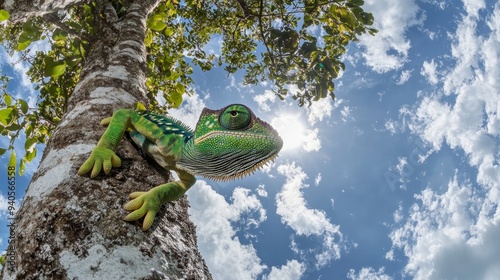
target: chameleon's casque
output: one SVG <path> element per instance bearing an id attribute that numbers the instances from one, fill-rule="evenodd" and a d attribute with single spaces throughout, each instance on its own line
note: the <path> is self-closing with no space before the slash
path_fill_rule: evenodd
<path id="1" fill-rule="evenodd" d="M 163 168 L 177 172 L 180 180 L 155 187 L 147 192 L 135 192 L 130 195 L 132 200 L 123 207 L 133 212 L 126 216 L 124 220 L 131 221 L 137 220 L 145 216 L 143 230 L 149 229 L 154 221 L 154 217 L 162 204 L 180 198 L 195 182 L 195 175 L 199 175 L 216 180 L 230 180 L 244 176 L 254 171 L 276 157 L 281 148 L 283 143 L 277 132 L 270 125 L 256 117 L 248 107 L 240 104 L 233 104 L 219 110 L 212 110 L 205 108 L 202 112 L 194 131 L 179 121 L 171 117 L 125 109 L 116 110 L 112 118 L 103 119 L 102 125 L 110 124 L 88 159 L 79 169 L 78 174 L 82 175 L 91 171 L 91 178 L 97 176 L 102 169 L 107 175 L 113 167 L 121 166 L 121 159 L 114 153 L 124 132 L 129 130 L 132 139 L 136 143 Z"/>

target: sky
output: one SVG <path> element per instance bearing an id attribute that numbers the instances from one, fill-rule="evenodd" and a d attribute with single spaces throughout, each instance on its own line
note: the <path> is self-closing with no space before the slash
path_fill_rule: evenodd
<path id="1" fill-rule="evenodd" d="M 233 182 L 216 182 L 201 178 L 187 193 L 191 206 L 189 213 L 197 228 L 199 249 L 215 279 L 498 279 L 500 267 L 500 1 L 462 0 L 449 1 L 421 0 L 366 0 L 364 8 L 374 14 L 378 35 L 361 37 L 359 43 L 351 44 L 345 58 L 346 70 L 336 82 L 336 100 L 323 99 L 301 109 L 291 98 L 281 101 L 272 94 L 270 84 L 242 85 L 242 73 L 228 76 L 222 69 L 194 73 L 194 95 L 186 98 L 181 107 L 169 113 L 193 127 L 203 107 L 218 109 L 232 103 L 243 103 L 250 107 L 256 115 L 272 124 L 284 139 L 284 148 L 274 162 L 251 176 Z M 9 71 L 20 86 L 14 90 L 19 94 L 34 94 L 21 66 L 9 70 L 7 64 L 13 60 L 2 50 L 0 54 L 2 71 Z M 17 178 L 20 197 L 36 167 L 35 162 L 27 167 L 27 175 Z M 0 228 L 6 228 L 6 195 L 3 187 L 0 191 Z M 0 251 L 6 248 L 6 233 L 1 229 Z M 218 54 L 218 43 L 215 39 L 206 50 Z M 0 169 L 6 170 L 8 157 L 2 156 Z M 1 173 L 0 180 L 6 181 L 5 174 Z"/>

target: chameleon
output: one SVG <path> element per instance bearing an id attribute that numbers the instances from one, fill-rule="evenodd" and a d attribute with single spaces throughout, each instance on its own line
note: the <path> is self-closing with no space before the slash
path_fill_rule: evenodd
<path id="1" fill-rule="evenodd" d="M 112 116 L 101 121 L 101 125 L 108 126 L 87 160 L 82 164 L 77 173 L 81 176 L 90 172 L 90 178 L 97 177 L 102 170 L 107 176 L 113 167 L 121 167 L 121 160 L 115 152 L 124 133 L 128 132 L 131 138 L 143 151 L 163 168 L 177 173 L 179 180 L 154 187 L 146 192 L 134 192 L 129 195 L 130 201 L 124 205 L 124 209 L 131 212 L 122 219 L 129 222 L 144 218 L 142 230 L 146 231 L 153 225 L 155 216 L 163 204 L 179 199 L 196 181 L 195 175 L 218 181 L 225 181 L 240 178 L 252 173 L 267 163 L 275 159 L 282 147 L 283 142 L 277 131 L 270 125 L 257 117 L 247 106 L 240 104 L 232 104 L 218 110 L 204 108 L 194 130 L 178 120 L 168 115 L 161 115 L 146 111 L 141 103 L 143 110 L 117 109 Z"/>

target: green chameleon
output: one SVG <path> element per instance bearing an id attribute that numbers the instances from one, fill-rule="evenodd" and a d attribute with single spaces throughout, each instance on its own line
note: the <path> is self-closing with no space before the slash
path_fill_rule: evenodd
<path id="1" fill-rule="evenodd" d="M 106 175 L 110 172 L 111 168 L 121 166 L 121 159 L 114 153 L 125 131 L 129 132 L 133 141 L 161 166 L 166 169 L 175 171 L 178 175 L 179 180 L 155 187 L 146 192 L 133 192 L 129 196 L 132 200 L 124 205 L 124 209 L 132 212 L 125 217 L 124 221 L 135 221 L 144 217 L 142 230 L 146 231 L 152 226 L 154 219 L 162 204 L 178 199 L 196 182 L 195 175 L 200 175 L 213 180 L 229 180 L 241 177 L 251 173 L 266 163 L 275 158 L 282 147 L 282 140 L 276 131 L 267 123 L 257 118 L 249 108 L 240 104 L 233 104 L 219 110 L 211 110 L 204 107 L 194 131 L 179 121 L 171 117 L 154 114 L 146 111 L 136 111 L 128 109 L 120 109 L 114 112 L 113 116 L 102 121 L 101 125 L 109 125 L 90 156 L 79 169 L 78 174 L 82 175 L 91 171 L 90 177 L 94 178 L 103 170 Z"/>

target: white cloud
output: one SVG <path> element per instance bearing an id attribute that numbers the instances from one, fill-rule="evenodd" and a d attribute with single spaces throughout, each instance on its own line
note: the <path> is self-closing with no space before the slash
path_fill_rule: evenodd
<path id="1" fill-rule="evenodd" d="M 396 84 L 400 85 L 404 84 L 410 79 L 412 70 L 405 70 L 401 72 L 399 79 L 396 83 Z"/>
<path id="2" fill-rule="evenodd" d="M 309 187 L 309 185 L 304 183 L 307 177 L 303 170 L 294 163 L 277 166 L 278 172 L 286 177 L 286 181 L 283 187 L 276 197 L 277 213 L 281 218 L 282 223 L 292 228 L 296 234 L 308 237 L 314 236 L 323 240 L 321 248 L 317 249 L 313 248 L 308 249 L 307 252 L 315 254 L 316 264 L 317 267 L 322 267 L 334 260 L 340 258 L 340 242 L 342 242 L 342 236 L 338 225 L 333 225 L 330 221 L 325 212 L 321 210 L 308 208 L 301 189 Z"/>
<path id="3" fill-rule="evenodd" d="M 361 36 L 360 43 L 365 49 L 363 56 L 366 60 L 367 65 L 375 71 L 381 73 L 400 68 L 407 60 L 408 52 L 411 46 L 411 41 L 404 35 L 409 27 L 422 23 L 423 17 L 417 18 L 419 8 L 413 0 L 408 1 L 392 0 L 368 0 L 363 7 L 366 11 L 373 13 L 375 20 L 374 27 L 380 31 L 374 36 L 366 35 Z"/>
<path id="4" fill-rule="evenodd" d="M 347 106 L 345 106 L 341 109 L 341 113 L 342 119 L 344 122 L 347 122 L 348 119 L 354 119 L 350 116 L 352 112 L 352 111 L 351 107 Z"/>
<path id="5" fill-rule="evenodd" d="M 206 104 L 204 102 L 197 93 L 192 94 L 194 95 L 189 96 L 185 95 L 182 105 L 176 109 L 169 109 L 168 114 L 177 119 L 182 121 L 185 124 L 194 129 L 201 113 Z M 213 109 L 220 109 L 218 108 L 210 108 Z"/>
<path id="6" fill-rule="evenodd" d="M 260 202 L 256 196 L 250 194 L 250 190 L 244 188 L 238 187 L 234 189 L 231 199 L 232 202 L 231 207 L 232 210 L 239 214 L 237 217 L 232 219 L 234 221 L 239 219 L 245 222 L 245 227 L 253 226 L 258 227 L 261 223 L 267 219 L 266 212 L 263 208 Z M 252 217 L 241 219 L 243 213 L 251 213 L 256 212 L 259 214 L 257 218 Z"/>
<path id="7" fill-rule="evenodd" d="M 436 85 L 438 82 L 439 81 L 437 75 L 436 68 L 436 64 L 434 61 L 434 59 L 432 59 L 431 62 L 424 61 L 420 74 L 426 78 L 431 84 Z"/>
<path id="8" fill-rule="evenodd" d="M 457 41 L 452 47 L 452 53 L 457 62 L 451 70 L 443 77 L 445 94 L 452 97 L 456 96 L 454 103 L 444 100 L 438 95 L 423 98 L 416 111 L 411 113 L 412 121 L 409 126 L 412 131 L 418 134 L 426 141 L 432 144 L 435 150 L 439 150 L 444 142 L 453 148 L 460 148 L 467 154 L 471 165 L 477 167 L 479 172 L 478 179 L 479 183 L 491 186 L 500 184 L 499 147 L 495 140 L 500 136 L 500 96 L 497 91 L 500 86 L 500 74 L 498 53 L 500 52 L 500 46 L 498 42 L 498 30 L 493 29 L 489 36 L 474 36 L 477 23 L 473 21 L 474 17 L 469 16 L 463 18 L 457 29 Z M 492 21 L 498 18 L 500 7 L 498 2 L 492 15 L 489 19 L 488 26 L 495 28 L 497 24 Z"/>
<path id="9" fill-rule="evenodd" d="M 254 96 L 253 100 L 259 105 L 259 109 L 261 109 L 266 112 L 270 112 L 271 108 L 270 104 L 272 104 L 276 102 L 277 98 L 275 93 L 274 93 L 270 90 L 265 90 L 263 94 L 257 95 Z"/>
<path id="10" fill-rule="evenodd" d="M 483 9 L 485 8 L 485 4 L 484 0 L 463 0 L 466 12 L 471 16 L 476 17 L 478 17 L 479 10 Z"/>
<path id="11" fill-rule="evenodd" d="M 319 138 L 319 129 L 306 129 L 301 121 L 300 114 L 286 113 L 281 113 L 271 120 L 271 124 L 278 132 L 284 143 L 281 152 L 296 152 L 297 148 L 301 148 L 307 152 L 318 151 L 321 147 L 321 142 Z"/>
<path id="12" fill-rule="evenodd" d="M 262 278 L 265 280 L 284 280 L 282 279 L 291 280 L 297 280 L 301 279 L 306 269 L 306 265 L 296 260 L 290 260 L 292 261 L 287 261 L 286 265 L 281 266 L 281 268 L 277 268 L 273 266 L 270 273 L 265 277 Z"/>
<path id="13" fill-rule="evenodd" d="M 37 99 L 38 92 L 34 90 L 34 85 L 31 80 L 27 73 L 30 68 L 30 64 L 22 59 L 20 52 L 15 52 L 11 57 L 2 46 L 0 46 L 0 66 L 5 63 L 10 65 L 12 67 L 13 71 L 19 78 L 13 77 L 17 80 L 19 80 L 22 87 L 17 88 L 17 91 L 11 94 L 15 95 L 16 98 L 22 98 L 29 102 L 30 107 L 35 107 Z M 47 52 L 50 50 L 50 45 L 48 42 L 48 39 L 43 40 L 32 43 L 29 47 L 29 52 L 25 55 L 28 57 L 34 57 L 38 51 Z"/>
<path id="14" fill-rule="evenodd" d="M 262 197 L 267 197 L 268 195 L 267 191 L 265 190 L 265 186 L 264 184 L 260 184 L 256 190 L 258 195 Z"/>
<path id="15" fill-rule="evenodd" d="M 428 188 L 415 197 L 420 201 L 411 207 L 407 219 L 403 225 L 393 231 L 390 236 L 393 243 L 393 248 L 401 249 L 409 259 L 404 271 L 416 279 L 494 279 L 500 265 L 500 209 L 497 208 L 499 195 L 492 197 L 487 193 L 485 198 L 469 183 L 459 185 L 456 177 L 448 185 L 447 191 L 441 195 Z"/>
<path id="16" fill-rule="evenodd" d="M 223 197 L 215 192 L 204 180 L 198 180 L 188 193 L 190 204 L 189 213 L 193 221 L 197 227 L 198 247 L 207 264 L 210 271 L 215 279 L 255 279 L 266 267 L 257 255 L 255 248 L 251 244 L 243 245 L 237 236 L 235 231 L 231 225 L 233 221 L 244 220 L 246 226 L 252 225 L 258 225 L 261 221 L 265 220 L 265 212 L 255 195 L 250 194 L 248 190 L 241 188 L 237 188 L 233 193 L 232 200 L 232 204 L 227 203 Z M 245 220 L 242 215 L 249 215 L 253 213 L 257 213 L 258 218 Z"/>
<path id="17" fill-rule="evenodd" d="M 385 274 L 384 273 L 384 267 L 381 268 L 377 271 L 370 267 L 369 268 L 363 267 L 357 274 L 354 269 L 350 269 L 350 270 L 347 276 L 349 278 L 352 280 L 389 280 L 393 278 Z"/>
<path id="18" fill-rule="evenodd" d="M 315 129 L 311 130 L 305 130 L 305 135 L 303 145 L 303 149 L 308 152 L 317 151 L 321 150 L 321 142 L 318 135 L 319 131 L 316 127 Z"/>
<path id="19" fill-rule="evenodd" d="M 500 86 L 500 71 L 499 66 L 500 40 L 500 3 L 496 3 L 487 16 L 478 18 L 479 9 L 485 9 L 484 1 L 468 1 L 464 1 L 466 13 L 459 21 L 455 34 L 450 34 L 450 38 L 454 38 L 451 48 L 451 58 L 454 62 L 445 61 L 449 68 L 440 70 L 439 74 L 445 96 L 434 93 L 422 98 L 415 111 L 407 113 L 412 119 L 409 125 L 410 130 L 432 145 L 434 151 L 440 150 L 443 144 L 464 151 L 471 166 L 478 169 L 476 183 L 466 182 L 460 184 L 456 176 L 449 183 L 444 193 L 440 194 L 428 188 L 415 197 L 419 200 L 409 210 L 407 219 L 390 234 L 394 249 L 401 249 L 408 259 L 405 269 L 406 273 L 416 279 L 497 279 L 500 272 L 500 146 L 498 140 L 500 136 L 500 96 L 497 91 Z M 423 72 L 431 82 L 434 61 L 431 61 Z M 479 35 L 477 25 L 484 25 L 484 20 L 490 31 Z M 398 209 L 396 216 L 400 220 L 401 211 Z M 386 256 L 395 258 L 392 251 Z"/>
<path id="20" fill-rule="evenodd" d="M 319 100 L 314 102 L 313 102 L 311 106 L 307 108 L 308 112 L 308 120 L 310 124 L 310 125 L 314 125 L 317 121 L 321 121 L 325 118 L 329 118 L 331 115 L 331 113 L 334 108 L 333 102 L 331 98 L 323 98 Z M 335 108 L 343 102 L 339 100 L 338 99 L 335 103 Z"/>
<path id="21" fill-rule="evenodd" d="M 315 186 L 318 186 L 320 183 L 322 179 L 322 177 L 321 173 L 318 173 L 314 181 L 315 181 Z"/>

